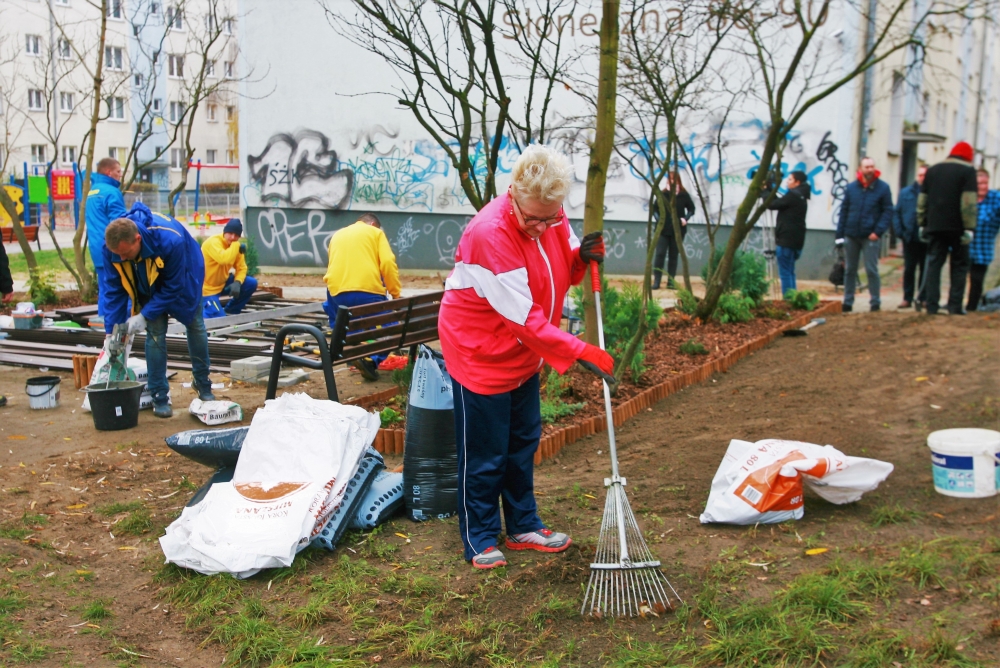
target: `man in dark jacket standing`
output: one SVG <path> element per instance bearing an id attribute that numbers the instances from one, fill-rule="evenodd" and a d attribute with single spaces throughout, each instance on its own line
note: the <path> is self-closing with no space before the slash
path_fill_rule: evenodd
<path id="1" fill-rule="evenodd" d="M 917 201 L 927 169 L 924 164 L 917 168 L 916 179 L 914 183 L 900 191 L 893 219 L 893 228 L 896 235 L 902 240 L 904 256 L 903 290 L 904 296 L 899 308 L 908 308 L 913 305 L 917 269 L 920 275 L 919 284 L 923 287 L 916 298 L 918 311 L 925 301 L 923 286 L 925 281 L 925 264 L 927 245 L 920 240 L 916 217 Z"/>
<path id="2" fill-rule="evenodd" d="M 838 242 L 845 245 L 845 278 L 843 308 L 844 313 L 852 311 L 860 256 L 863 250 L 870 299 L 870 311 L 880 311 L 880 280 L 878 269 L 880 237 L 889 229 L 893 211 L 892 195 L 889 186 L 883 182 L 872 158 L 864 156 L 857 174 L 858 179 L 847 186 L 840 210 L 836 237 Z"/>
<path id="3" fill-rule="evenodd" d="M 966 142 L 959 142 L 954 147 L 946 160 L 928 168 L 917 203 L 917 222 L 928 242 L 928 251 L 926 287 L 927 313 L 932 314 L 938 313 L 940 294 L 940 274 L 950 253 L 950 289 L 947 306 L 949 314 L 964 315 L 962 304 L 969 267 L 969 247 L 977 222 L 977 173 L 972 164 L 974 149 Z"/>
<path id="4" fill-rule="evenodd" d="M 807 175 L 801 171 L 793 171 L 786 182 L 788 190 L 784 195 L 776 199 L 767 208 L 778 211 L 775 229 L 776 256 L 781 286 L 781 292 L 783 296 L 790 290 L 796 289 L 795 261 L 801 256 L 806 232 L 806 218 L 810 193 L 810 187 L 807 182 Z"/>

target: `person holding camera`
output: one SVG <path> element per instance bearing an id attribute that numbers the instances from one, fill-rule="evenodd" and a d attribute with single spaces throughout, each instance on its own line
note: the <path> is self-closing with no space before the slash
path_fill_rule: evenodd
<path id="1" fill-rule="evenodd" d="M 772 201 L 767 209 L 777 211 L 775 231 L 776 256 L 781 286 L 781 292 L 783 296 L 790 290 L 796 289 L 795 263 L 802 253 L 806 232 L 806 218 L 811 191 L 806 174 L 799 170 L 792 172 L 786 181 L 788 192 Z M 767 197 L 770 191 L 765 191 L 762 196 Z"/>

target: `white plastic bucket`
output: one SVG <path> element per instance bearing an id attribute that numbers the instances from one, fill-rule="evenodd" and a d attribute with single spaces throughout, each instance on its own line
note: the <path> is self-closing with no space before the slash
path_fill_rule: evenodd
<path id="1" fill-rule="evenodd" d="M 941 494 L 961 498 L 979 498 L 995 496 L 1000 485 L 1000 432 L 975 428 L 956 428 L 936 431 L 930 434 L 927 441 L 931 452 L 933 478 L 936 491 Z"/>
<path id="2" fill-rule="evenodd" d="M 60 396 L 60 386 L 61 378 L 58 376 L 43 376 L 28 379 L 26 383 L 25 391 L 29 399 L 29 404 L 31 409 L 46 409 L 57 408 Z"/>

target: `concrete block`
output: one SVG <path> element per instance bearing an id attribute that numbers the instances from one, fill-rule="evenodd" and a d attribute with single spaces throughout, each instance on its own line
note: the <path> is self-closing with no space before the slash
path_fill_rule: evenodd
<path id="1" fill-rule="evenodd" d="M 285 388 L 299 383 L 308 381 L 311 373 L 300 368 L 284 370 L 279 374 L 277 388 Z M 268 374 L 266 374 L 262 377 L 248 381 L 260 385 L 267 385 L 268 381 Z"/>
<path id="2" fill-rule="evenodd" d="M 231 362 L 231 377 L 235 380 L 254 381 L 262 377 L 266 378 L 269 374 L 271 363 L 271 357 L 267 356 L 254 356 L 238 360 Z"/>

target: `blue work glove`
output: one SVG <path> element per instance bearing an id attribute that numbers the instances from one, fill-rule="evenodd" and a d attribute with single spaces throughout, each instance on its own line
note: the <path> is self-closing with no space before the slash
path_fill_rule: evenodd
<path id="1" fill-rule="evenodd" d="M 234 298 L 238 298 L 240 294 L 242 285 L 240 281 L 234 281 L 229 287 L 228 290 L 230 295 Z"/>
<path id="2" fill-rule="evenodd" d="M 131 317 L 127 322 L 127 334 L 132 335 L 145 331 L 147 326 L 146 318 L 140 313 L 140 314 Z"/>

